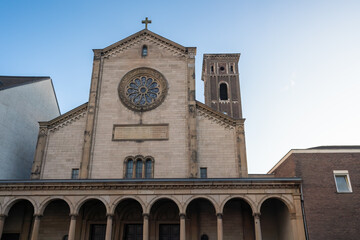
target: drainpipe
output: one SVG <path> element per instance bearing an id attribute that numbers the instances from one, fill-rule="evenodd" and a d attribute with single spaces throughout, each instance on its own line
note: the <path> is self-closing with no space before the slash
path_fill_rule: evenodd
<path id="1" fill-rule="evenodd" d="M 304 227 L 306 240 L 309 240 L 309 237 L 308 232 L 306 219 L 304 205 L 303 192 L 302 183 L 300 184 L 301 200 L 301 206 L 303 218 Z"/>

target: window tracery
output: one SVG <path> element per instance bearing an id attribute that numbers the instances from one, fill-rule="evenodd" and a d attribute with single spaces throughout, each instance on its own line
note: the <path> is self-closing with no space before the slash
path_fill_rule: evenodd
<path id="1" fill-rule="evenodd" d="M 121 80 L 118 87 L 118 93 L 121 101 L 125 106 L 131 110 L 136 111 L 148 111 L 153 109 L 160 105 L 164 100 L 167 94 L 168 86 L 167 80 L 165 78 L 161 73 L 156 70 L 149 68 L 144 67 L 132 70 L 126 74 Z"/>

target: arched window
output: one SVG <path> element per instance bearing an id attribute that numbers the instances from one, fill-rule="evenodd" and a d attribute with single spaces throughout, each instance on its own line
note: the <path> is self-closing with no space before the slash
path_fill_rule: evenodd
<path id="1" fill-rule="evenodd" d="M 221 83 L 220 86 L 219 90 L 220 92 L 220 100 L 228 100 L 228 93 L 227 84 L 225 83 Z"/>
<path id="2" fill-rule="evenodd" d="M 151 159 L 147 159 L 146 161 L 145 174 L 145 178 L 152 178 L 152 161 Z"/>
<path id="3" fill-rule="evenodd" d="M 136 166 L 136 178 L 142 178 L 142 172 L 143 164 L 142 159 L 137 159 Z"/>
<path id="4" fill-rule="evenodd" d="M 126 167 L 126 178 L 132 178 L 133 174 L 133 160 L 129 159 L 127 162 Z"/>
<path id="5" fill-rule="evenodd" d="M 148 55 L 148 49 L 146 45 L 144 45 L 142 49 L 142 56 L 144 57 Z"/>
<path id="6" fill-rule="evenodd" d="M 139 179 L 144 178 L 153 178 L 154 176 L 154 161 L 153 157 L 149 156 L 145 157 L 141 155 L 136 155 L 138 156 L 129 156 L 125 158 L 124 165 L 124 170 L 123 174 L 124 178 L 130 179 L 133 178 Z"/>

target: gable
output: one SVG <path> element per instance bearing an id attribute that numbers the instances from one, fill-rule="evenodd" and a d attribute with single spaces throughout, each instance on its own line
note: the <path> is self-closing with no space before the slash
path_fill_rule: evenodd
<path id="1" fill-rule="evenodd" d="M 146 42 L 157 46 L 165 50 L 175 56 L 186 57 L 188 54 L 188 48 L 187 48 L 176 43 L 163 37 L 152 32 L 146 29 L 143 30 L 132 35 L 103 49 L 93 50 L 100 53 L 106 58 L 116 55 L 136 45 Z"/>

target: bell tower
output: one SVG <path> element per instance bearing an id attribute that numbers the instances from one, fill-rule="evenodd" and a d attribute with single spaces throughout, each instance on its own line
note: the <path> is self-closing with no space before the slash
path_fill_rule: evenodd
<path id="1" fill-rule="evenodd" d="M 228 115 L 236 119 L 242 119 L 242 114 L 240 90 L 238 62 L 240 57 L 239 53 L 235 54 L 204 54 L 203 59 L 202 79 L 205 86 L 204 90 L 205 100 L 205 104 L 218 111 Z"/>

